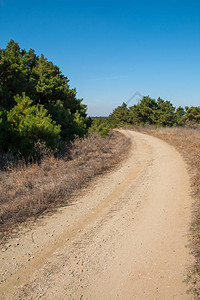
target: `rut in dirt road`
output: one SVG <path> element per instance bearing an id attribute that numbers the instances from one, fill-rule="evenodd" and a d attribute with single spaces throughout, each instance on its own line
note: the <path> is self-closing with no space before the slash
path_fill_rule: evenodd
<path id="1" fill-rule="evenodd" d="M 0 290 L 1 299 L 69 299 L 108 300 L 119 299 L 123 300 L 142 299 L 148 300 L 159 299 L 193 299 L 192 295 L 187 293 L 186 275 L 188 266 L 193 262 L 188 245 L 188 236 L 191 213 L 191 204 L 189 180 L 185 164 L 179 153 L 172 147 L 157 138 L 131 131 L 123 131 L 132 138 L 133 146 L 128 158 L 116 169 L 93 181 L 74 205 L 61 209 L 54 216 L 46 217 L 35 228 L 21 236 L 18 248 L 13 246 L 17 243 L 14 239 L 11 246 L 7 251 L 0 254 L 2 269 L 5 274 Z M 25 255 L 26 250 L 30 252 L 33 259 L 28 261 Z M 14 255 L 17 266 L 15 268 L 12 259 Z"/>

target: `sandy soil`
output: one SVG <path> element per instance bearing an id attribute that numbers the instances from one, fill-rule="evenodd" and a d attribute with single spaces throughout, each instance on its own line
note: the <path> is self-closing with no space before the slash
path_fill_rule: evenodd
<path id="1" fill-rule="evenodd" d="M 190 197 L 190 186 L 185 164 L 179 153 L 172 147 L 159 139 L 143 134 L 130 131 L 125 131 L 131 138 L 134 144 L 128 158 L 117 168 L 93 181 L 88 188 L 84 190 L 70 206 L 60 209 L 52 215 L 41 219 L 30 229 L 23 229 L 19 237 L 11 240 L 0 252 L 1 278 L 0 299 L 86 299 L 105 300 L 121 299 L 125 300 L 134 299 L 194 299 L 187 292 L 187 285 L 185 281 L 188 267 L 192 262 L 188 241 L 192 201 Z"/>

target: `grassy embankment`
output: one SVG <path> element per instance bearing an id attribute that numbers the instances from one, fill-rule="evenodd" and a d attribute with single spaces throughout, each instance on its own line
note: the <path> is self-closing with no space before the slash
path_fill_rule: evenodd
<path id="1" fill-rule="evenodd" d="M 160 138 L 174 146 L 181 153 L 185 160 L 187 164 L 191 180 L 192 194 L 194 200 L 193 207 L 193 215 L 191 227 L 191 246 L 193 254 L 195 258 L 195 263 L 193 267 L 189 270 L 188 279 L 190 286 L 191 291 L 196 295 L 198 300 L 200 296 L 200 129 L 174 128 L 168 128 L 154 129 L 148 128 L 146 129 L 140 129 L 140 131 L 154 136 Z"/>
<path id="2" fill-rule="evenodd" d="M 6 170 L 0 172 L 0 237 L 4 240 L 8 232 L 15 231 L 17 225 L 27 220 L 27 218 L 36 217 L 47 211 L 63 205 L 69 205 L 73 198 L 74 193 L 95 176 L 100 174 L 117 163 L 123 156 L 122 154 L 127 153 L 130 146 L 130 140 L 122 134 L 112 131 L 107 137 L 103 138 L 97 135 L 91 135 L 83 139 L 78 139 L 73 142 L 70 148 L 62 158 L 56 158 L 52 155 L 46 155 L 39 164 L 37 163 L 27 165 L 22 161 L 16 166 L 11 167 Z"/>

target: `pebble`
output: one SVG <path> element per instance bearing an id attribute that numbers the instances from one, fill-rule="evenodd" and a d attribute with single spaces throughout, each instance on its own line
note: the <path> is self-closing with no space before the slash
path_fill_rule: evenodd
<path id="1" fill-rule="evenodd" d="M 35 257 L 33 256 L 29 256 L 31 257 L 27 258 L 27 261 L 29 261 Z"/>

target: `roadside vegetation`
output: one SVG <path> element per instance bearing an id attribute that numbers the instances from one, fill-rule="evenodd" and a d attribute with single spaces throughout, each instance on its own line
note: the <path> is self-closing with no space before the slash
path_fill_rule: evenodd
<path id="1" fill-rule="evenodd" d="M 127 152 L 130 146 L 130 140 L 122 134 L 114 131 L 109 133 L 107 137 L 103 138 L 96 134 L 92 134 L 87 137 L 80 139 L 75 139 L 71 144 L 66 146 L 66 150 L 61 157 L 56 157 L 43 146 L 43 158 L 38 162 L 28 163 L 21 159 L 16 165 L 12 165 L 0 172 L 0 195 L 1 199 L 0 212 L 0 235 L 2 239 L 8 230 L 16 228 L 17 225 L 31 217 L 36 217 L 45 211 L 54 209 L 63 205 L 70 205 L 73 201 L 73 195 L 85 185 L 88 181 L 93 179 L 96 175 L 100 175 L 104 171 L 118 163 Z"/>

